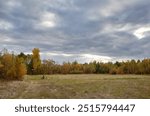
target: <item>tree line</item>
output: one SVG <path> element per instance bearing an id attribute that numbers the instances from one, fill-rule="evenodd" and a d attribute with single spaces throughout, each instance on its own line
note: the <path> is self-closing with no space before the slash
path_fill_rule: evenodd
<path id="1" fill-rule="evenodd" d="M 19 54 L 9 53 L 5 48 L 0 54 L 0 78 L 3 79 L 7 79 L 12 80 L 10 79 L 22 80 L 24 75 L 27 74 L 31 75 L 46 74 L 150 74 L 150 59 L 136 60 L 131 60 L 119 62 L 117 61 L 114 63 L 110 62 L 106 63 L 94 61 L 89 63 L 83 63 L 83 64 L 76 62 L 78 61 L 70 62 L 65 62 L 62 64 L 58 64 L 54 61 L 50 59 L 42 60 L 41 60 L 40 56 L 40 52 L 39 48 L 35 48 L 32 50 L 32 54 L 27 54 L 27 55 L 22 52 Z"/>

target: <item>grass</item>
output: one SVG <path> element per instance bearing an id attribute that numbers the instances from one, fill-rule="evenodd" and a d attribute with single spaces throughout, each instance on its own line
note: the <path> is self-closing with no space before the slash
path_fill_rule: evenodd
<path id="1" fill-rule="evenodd" d="M 146 99 L 150 98 L 150 76 L 148 75 L 104 75 L 84 74 L 82 75 L 48 75 L 45 77 L 47 78 L 42 80 L 40 75 L 36 76 L 28 76 L 30 75 L 25 76 L 25 77 L 24 81 L 0 81 L 0 98 L 7 98 L 5 99 L 12 98 L 25 98 L 32 99 L 36 98 L 61 99 L 72 99 L 72 98 L 76 99 L 80 98 L 81 99 L 102 99 L 108 98 L 118 99 L 116 98 L 126 99 L 130 98 L 131 99 L 142 99 L 142 98 Z"/>

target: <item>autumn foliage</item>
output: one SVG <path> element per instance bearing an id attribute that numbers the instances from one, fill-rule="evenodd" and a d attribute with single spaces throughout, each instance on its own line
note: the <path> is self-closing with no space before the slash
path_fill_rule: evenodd
<path id="1" fill-rule="evenodd" d="M 0 77 L 1 79 L 16 80 L 23 80 L 23 76 L 27 73 L 28 74 L 35 74 L 33 75 L 40 74 L 150 74 L 150 59 L 136 60 L 131 60 L 119 62 L 117 61 L 113 63 L 114 62 L 110 62 L 106 63 L 94 61 L 89 63 L 83 63 L 83 64 L 76 62 L 78 61 L 70 62 L 64 62 L 63 64 L 59 64 L 55 63 L 55 61 L 49 59 L 43 60 L 41 60 L 40 55 L 40 51 L 37 47 L 32 50 L 32 54 L 27 54 L 27 55 L 21 52 L 20 54 L 16 54 L 7 52 L 7 50 L 4 50 L 0 55 Z"/>
<path id="2" fill-rule="evenodd" d="M 13 54 L 11 54 L 6 51 L 7 52 L 1 53 L 0 58 L 0 78 L 10 80 L 23 80 L 23 77 L 26 73 L 26 65 L 24 63 L 24 59 L 22 58 L 20 58 L 12 53 Z"/>

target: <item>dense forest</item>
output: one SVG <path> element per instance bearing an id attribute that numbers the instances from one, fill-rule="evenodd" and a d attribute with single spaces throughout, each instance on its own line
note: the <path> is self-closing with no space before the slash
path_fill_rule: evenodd
<path id="1" fill-rule="evenodd" d="M 110 62 L 106 63 L 94 61 L 93 62 L 81 64 L 76 61 L 72 62 L 65 62 L 62 64 L 58 64 L 54 61 L 50 59 L 41 60 L 40 55 L 40 51 L 37 47 L 32 50 L 32 54 L 27 54 L 27 55 L 21 52 L 20 54 L 9 53 L 7 50 L 7 49 L 2 50 L 2 51 L 0 54 L 0 77 L 1 79 L 16 80 L 23 80 L 23 76 L 26 74 L 32 75 L 45 74 L 150 74 L 150 59 L 136 60 L 131 60 L 119 62 L 117 61 L 114 63 Z"/>

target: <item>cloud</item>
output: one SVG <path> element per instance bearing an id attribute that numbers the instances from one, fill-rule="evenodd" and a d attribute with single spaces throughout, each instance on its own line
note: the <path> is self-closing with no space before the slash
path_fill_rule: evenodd
<path id="1" fill-rule="evenodd" d="M 0 20 L 0 30 L 9 30 L 13 29 L 13 25 L 10 23 L 6 21 L 2 20 Z"/>
<path id="2" fill-rule="evenodd" d="M 40 48 L 42 58 L 47 57 L 45 58 L 55 59 L 59 62 L 77 60 L 82 62 L 94 60 L 112 61 L 116 60 L 127 59 L 136 58 L 134 59 L 150 57 L 150 52 L 149 48 L 150 44 L 150 36 L 149 32 L 150 18 L 150 6 L 149 8 L 150 0 L 129 0 L 131 1 L 123 0 L 58 0 L 11 0 L 3 1 L 5 0 L 0 0 L 0 49 L 6 48 L 12 50 L 16 51 L 18 53 L 22 51 L 27 53 L 31 52 L 33 48 L 37 47 Z"/>
<path id="3" fill-rule="evenodd" d="M 58 53 L 54 53 L 44 52 L 46 53 L 41 53 L 41 54 L 43 57 L 43 59 L 52 58 L 56 58 L 56 60 L 54 60 L 58 63 L 61 63 L 65 61 L 66 62 L 71 61 L 71 62 L 75 61 L 75 60 L 80 62 L 81 63 L 90 62 L 95 61 L 104 62 L 108 62 L 113 60 L 113 58 L 106 56 L 102 56 L 91 54 L 70 54 Z M 61 59 L 61 60 L 59 59 L 60 57 Z"/>
<path id="4" fill-rule="evenodd" d="M 130 0 L 130 2 L 126 0 L 120 0 L 122 1 L 118 0 L 113 1 L 115 0 L 107 0 L 107 1 L 99 11 L 102 16 L 107 17 L 115 15 L 115 13 L 120 12 L 126 8 L 127 7 L 135 3 L 135 0 Z"/>
<path id="5" fill-rule="evenodd" d="M 141 39 L 145 37 L 146 36 L 146 32 L 150 32 L 150 27 L 142 27 L 140 28 L 136 30 L 135 29 L 134 35 L 139 39 Z"/>
<path id="6" fill-rule="evenodd" d="M 40 20 L 38 20 L 40 21 L 36 23 L 39 23 L 37 28 L 47 28 L 45 29 L 50 28 L 52 28 L 56 26 L 56 17 L 54 13 L 48 12 L 44 12 L 46 13 L 42 13 L 44 14 L 42 15 Z"/>

